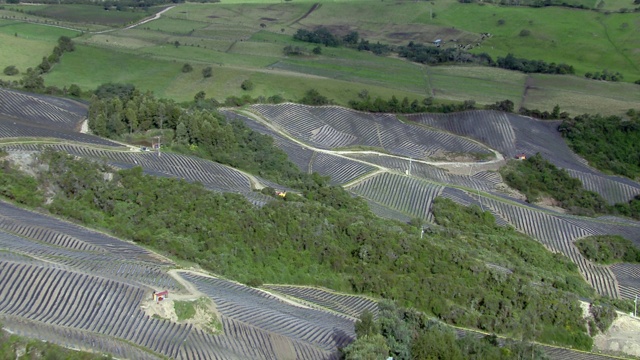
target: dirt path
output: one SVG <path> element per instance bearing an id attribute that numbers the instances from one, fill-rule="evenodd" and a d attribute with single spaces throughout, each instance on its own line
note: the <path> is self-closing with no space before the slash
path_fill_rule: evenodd
<path id="1" fill-rule="evenodd" d="M 640 319 L 623 313 L 618 313 L 618 316 L 609 329 L 603 334 L 598 334 L 594 339 L 594 346 L 599 350 L 611 352 L 618 352 L 634 356 L 640 356 L 640 342 L 638 342 L 638 333 L 640 333 Z"/>
<path id="2" fill-rule="evenodd" d="M 131 29 L 151 21 L 156 20 L 160 18 L 162 14 L 170 10 L 176 6 L 174 5 L 162 10 L 154 15 L 154 16 L 150 18 L 144 19 L 141 21 L 132 25 L 125 27 L 125 29 Z"/>
<path id="3" fill-rule="evenodd" d="M 318 9 L 321 5 L 320 3 L 316 3 L 312 5 L 312 6 L 304 15 L 297 19 L 293 21 L 290 25 L 290 26 L 296 24 L 301 21 L 308 17 L 311 13 Z"/>

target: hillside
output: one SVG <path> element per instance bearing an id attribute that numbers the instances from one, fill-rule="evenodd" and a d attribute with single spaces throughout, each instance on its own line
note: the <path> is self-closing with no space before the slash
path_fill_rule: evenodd
<path id="1" fill-rule="evenodd" d="M 6 297 L 0 311 L 4 326 L 23 334 L 79 348 L 141 358 L 163 355 L 180 358 L 209 357 L 279 358 L 288 354 L 297 358 L 326 358 L 353 339 L 353 321 L 365 309 L 375 309 L 374 301 L 310 288 L 303 291 L 281 285 L 268 285 L 263 288 L 281 293 L 303 304 L 294 307 L 256 289 L 202 273 L 168 271 L 176 266 L 175 262 L 129 243 L 5 204 L 0 209 L 5 236 L 2 265 L 13 274 L 30 273 L 40 281 L 29 286 L 88 284 L 69 288 L 67 292 L 96 299 L 101 307 L 71 309 L 59 307 L 66 302 L 57 296 L 49 299 L 44 292 L 29 303 L 31 312 L 20 299 L 33 291 L 12 277 L 5 278 L 5 288 L 17 286 L 14 297 Z M 490 170 L 510 156 L 508 144 L 525 144 L 533 149 L 544 147 L 552 133 L 541 133 L 539 137 L 524 137 L 517 126 L 530 127 L 534 120 L 493 112 L 473 112 L 439 117 L 458 131 L 432 121 L 427 128 L 412 122 L 403 123 L 392 115 L 370 115 L 336 107 L 312 107 L 288 104 L 273 106 L 255 105 L 245 112 L 224 111 L 228 117 L 243 121 L 250 129 L 270 135 L 300 169 L 332 177 L 331 181 L 364 198 L 376 214 L 393 219 L 435 222 L 425 239 L 437 239 L 444 223 L 458 235 L 448 241 L 461 241 L 469 231 L 494 243 L 499 232 L 504 240 L 515 235 L 488 224 L 512 225 L 550 249 L 564 254 L 577 265 L 564 280 L 550 280 L 560 273 L 543 275 L 555 288 L 572 289 L 582 296 L 591 296 L 580 284 L 578 270 L 597 293 L 615 298 L 633 298 L 639 285 L 634 264 L 594 265 L 582 256 L 572 242 L 583 236 L 601 234 L 620 234 L 638 244 L 639 223 L 615 218 L 596 219 L 567 216 L 530 205 L 508 196 L 499 176 Z M 202 184 L 208 191 L 242 194 L 244 208 L 269 209 L 278 203 L 271 197 L 253 190 L 266 186 L 287 189 L 270 181 L 213 162 L 168 152 L 145 152 L 72 130 L 78 129 L 84 113 L 75 103 L 3 90 L 3 96 L 19 99 L 21 112 L 2 107 L 4 125 L 18 132 L 5 135 L 5 149 L 25 169 L 37 169 L 30 154 L 51 148 L 127 170 L 140 165 L 145 173 L 163 178 L 178 178 Z M 189 324 L 175 324 L 147 315 L 136 305 L 159 289 L 167 289 L 181 298 L 195 299 L 202 295 L 212 297 L 224 334 L 214 336 Z M 494 214 L 480 232 L 462 227 L 478 220 L 454 220 L 458 209 L 434 199 L 440 195 L 463 205 L 478 205 Z M 468 260 L 506 274 L 523 272 L 513 256 L 495 257 L 479 246 Z M 284 278 L 228 261 L 219 271 L 249 282 Z M 484 135 L 463 134 L 466 117 L 505 119 L 502 126 Z M 104 229 L 110 219 L 78 204 L 67 216 Z M 426 308 L 440 317 L 462 305 L 448 301 L 444 304 L 429 303 Z M 314 284 L 325 275 L 322 265 L 315 270 L 320 277 L 314 280 L 291 271 L 288 276 L 296 282 Z M 572 165 L 615 187 L 617 178 L 608 178 L 576 161 Z M 373 278 L 350 290 L 381 295 Z M 123 316 L 100 320 L 114 306 L 132 316 L 130 322 L 121 322 Z M 19 132 L 28 125 L 48 130 L 46 138 Z M 159 340 L 156 330 L 184 340 L 183 345 Z M 326 278 L 323 283 L 342 290 L 349 289 L 338 280 Z M 71 111 L 66 123 L 55 120 L 55 111 Z M 551 349 L 545 350 L 550 357 L 567 358 L 568 353 Z M 119 233 L 127 237 L 123 218 L 114 218 Z M 478 162 L 472 155 L 484 150 L 493 158 Z M 559 159 L 568 165 L 576 157 L 567 150 Z M 142 327 L 149 331 L 132 334 L 124 330 L 131 326 Z M 312 118 L 315 122 L 297 122 L 298 117 Z M 416 122 L 426 122 L 424 115 L 417 115 Z M 259 344 L 260 353 L 246 344 Z M 518 250 L 522 254 L 541 250 Z M 163 201 L 173 201 L 170 192 Z M 438 276 L 429 281 L 436 287 Z M 131 238 L 142 240 L 142 232 Z M 472 243 L 456 246 L 462 250 Z M 420 144 L 433 144 L 425 149 Z M 549 327 L 541 335 L 548 336 Z"/>

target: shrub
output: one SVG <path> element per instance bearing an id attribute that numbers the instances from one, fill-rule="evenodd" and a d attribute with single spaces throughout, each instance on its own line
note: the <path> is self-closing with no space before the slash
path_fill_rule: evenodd
<path id="1" fill-rule="evenodd" d="M 527 37 L 531 35 L 531 31 L 527 29 L 524 29 L 520 31 L 519 36 L 523 37 Z"/>
<path id="2" fill-rule="evenodd" d="M 20 72 L 19 71 L 14 65 L 6 66 L 3 72 L 5 75 L 10 76 L 16 75 Z"/>
<path id="3" fill-rule="evenodd" d="M 212 67 L 208 66 L 202 70 L 202 74 L 204 78 L 208 78 L 212 77 Z"/>
<path id="4" fill-rule="evenodd" d="M 250 80 L 244 80 L 241 85 L 241 88 L 246 91 L 250 91 L 254 89 L 254 85 L 252 81 Z"/>
<path id="5" fill-rule="evenodd" d="M 188 73 L 193 71 L 193 67 L 190 64 L 186 63 L 185 63 L 182 68 L 182 72 L 184 73 Z"/>

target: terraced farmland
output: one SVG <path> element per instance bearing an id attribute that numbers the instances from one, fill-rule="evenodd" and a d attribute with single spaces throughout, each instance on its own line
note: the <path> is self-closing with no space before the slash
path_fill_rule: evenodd
<path id="1" fill-rule="evenodd" d="M 404 124 L 392 115 L 386 114 L 369 114 L 332 106 L 314 107 L 288 103 L 277 105 L 252 105 L 252 110 L 256 112 L 292 136 L 304 142 L 321 149 L 333 149 L 354 146 L 365 146 L 383 149 L 394 154 L 421 159 L 439 156 L 443 153 L 459 153 L 492 154 L 487 149 L 469 140 L 443 132 Z"/>
<path id="2" fill-rule="evenodd" d="M 443 190 L 442 186 L 413 178 L 389 173 L 382 173 L 366 179 L 349 188 L 350 191 L 364 198 L 411 216 L 423 219 L 431 219 L 430 207 L 432 202 Z"/>
<path id="3" fill-rule="evenodd" d="M 325 290 L 316 288 L 298 286 L 276 285 L 265 285 L 264 288 L 299 299 L 303 300 L 307 303 L 309 303 L 347 315 L 357 318 L 366 310 L 367 310 L 377 315 L 378 309 L 378 305 L 376 301 L 360 296 L 340 294 Z"/>
<path id="4" fill-rule="evenodd" d="M 241 340 L 225 344 L 226 348 L 243 357 L 254 358 L 276 358 L 275 349 L 286 345 L 294 350 L 288 357 L 311 359 L 337 357 L 336 349 L 348 343 L 355 337 L 352 320 L 325 312 L 307 308 L 293 306 L 273 296 L 252 288 L 220 279 L 199 276 L 189 273 L 180 273 L 183 277 L 191 282 L 201 291 L 213 299 L 223 320 L 223 328 L 228 338 L 232 334 L 243 334 Z M 277 344 L 284 340 L 287 344 Z M 272 334 L 279 335 L 275 338 Z"/>
<path id="5" fill-rule="evenodd" d="M 86 116 L 86 107 L 74 101 L 47 96 L 28 94 L 0 88 L 0 114 L 8 116 L 12 118 L 25 120 L 26 119 L 33 123 L 47 124 L 48 125 L 55 123 L 58 128 L 69 130 L 74 130 Z"/>

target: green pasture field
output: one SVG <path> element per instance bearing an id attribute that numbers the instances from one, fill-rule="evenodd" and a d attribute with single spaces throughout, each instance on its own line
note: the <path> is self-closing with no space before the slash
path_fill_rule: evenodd
<path id="1" fill-rule="evenodd" d="M 375 85 L 384 86 L 385 84 L 391 88 L 404 90 L 416 93 L 422 93 L 424 97 L 429 96 L 430 91 L 427 79 L 422 67 L 401 61 L 397 62 L 396 66 L 389 66 L 386 64 L 379 64 L 374 61 L 356 61 L 341 59 L 335 59 L 319 57 L 313 60 L 293 58 L 294 57 L 280 61 L 272 67 L 276 68 L 324 77 Z"/>
<path id="2" fill-rule="evenodd" d="M 117 36 L 117 34 L 109 33 L 97 34 L 91 36 L 87 36 L 75 41 L 78 43 L 88 45 L 93 45 L 105 47 L 133 49 L 138 49 L 155 46 L 158 44 L 147 41 L 130 37 Z"/>
<path id="3" fill-rule="evenodd" d="M 34 15 L 57 20 L 83 24 L 83 23 L 104 25 L 109 26 L 120 26 L 135 22 L 152 14 L 153 12 L 126 10 L 119 11 L 115 10 L 105 10 L 100 6 L 75 4 L 67 4 L 63 5 L 39 5 L 35 6 L 29 5 L 13 5 L 8 8 L 12 9 L 21 10 L 25 12 L 30 12 Z M 153 10 L 160 10 L 158 7 Z"/>
<path id="4" fill-rule="evenodd" d="M 278 61 L 278 58 L 266 56 L 248 56 L 240 54 L 232 54 L 219 51 L 191 46 L 183 46 L 177 47 L 167 44 L 167 45 L 145 48 L 141 53 L 151 55 L 159 58 L 183 61 L 193 61 L 218 65 L 226 65 L 238 67 L 263 68 Z"/>
<path id="5" fill-rule="evenodd" d="M 615 83 L 585 79 L 568 76 L 557 76 L 536 74 L 531 77 L 531 87 L 527 92 L 523 106 L 531 109 L 550 110 L 557 104 L 561 105 L 561 110 L 576 115 L 586 113 L 599 113 L 605 115 L 619 115 L 630 109 L 640 109 L 640 86 L 626 83 Z"/>
<path id="6" fill-rule="evenodd" d="M 192 3 L 182 4 L 168 11 L 167 16 L 207 22 L 211 23 L 241 25 L 250 27 L 260 29 L 260 23 L 265 23 L 265 25 L 272 25 L 276 24 L 285 25 L 289 24 L 305 14 L 313 3 L 303 3 L 296 1 L 282 3 L 276 1 L 269 3 L 264 2 L 252 3 L 232 3 L 224 2 L 213 4 L 206 4 Z"/>
<path id="7" fill-rule="evenodd" d="M 518 72 L 495 68 L 451 66 L 428 67 L 427 73 L 436 99 L 459 100 L 474 100 L 479 104 L 489 104 L 506 99 L 513 101 L 515 108 L 519 108 L 524 90 L 526 75 Z"/>
<path id="8" fill-rule="evenodd" d="M 72 37 L 78 34 L 78 32 L 49 26 L 25 23 L 14 21 L 0 20 L 0 48 L 5 49 L 11 49 L 11 51 L 0 51 L 0 71 L 10 65 L 14 65 L 23 73 L 27 68 L 37 66 L 41 61 L 43 56 L 48 56 L 52 51 L 59 36 L 63 35 Z M 0 72 L 0 79 L 7 80 L 18 80 L 21 76 L 7 76 Z"/>
<path id="9" fill-rule="evenodd" d="M 186 20 L 174 18 L 170 18 L 162 15 L 160 19 L 154 20 L 145 24 L 141 25 L 144 28 L 152 30 L 157 31 L 173 34 L 186 35 L 197 30 L 205 28 L 210 25 L 206 22 L 201 22 L 190 20 Z"/>
<path id="10" fill-rule="evenodd" d="M 164 89 L 170 86 L 170 82 L 181 73 L 182 63 L 156 60 L 146 57 L 136 56 L 128 52 L 81 45 L 77 45 L 75 51 L 64 55 L 60 63 L 49 73 L 45 77 L 45 85 L 54 85 L 60 87 L 76 84 L 84 90 L 96 89 L 100 84 L 112 82 L 131 83 L 143 90 L 152 90 L 162 95 Z"/>

